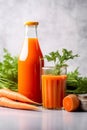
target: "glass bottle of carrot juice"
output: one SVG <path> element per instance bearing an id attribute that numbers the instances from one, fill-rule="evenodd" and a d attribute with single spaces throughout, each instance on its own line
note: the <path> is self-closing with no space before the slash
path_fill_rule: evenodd
<path id="1" fill-rule="evenodd" d="M 40 79 L 41 81 L 40 74 L 40 67 L 43 66 L 44 66 L 44 61 L 40 59 L 43 59 L 43 57 L 39 44 L 37 36 L 37 27 L 39 23 L 37 22 L 26 22 L 24 23 L 25 27 L 25 35 L 24 42 L 21 52 L 19 56 L 18 63 L 18 89 L 19 93 L 23 94 L 24 95 L 32 100 L 37 102 L 40 103 L 42 102 L 41 90 L 41 86 Z"/>

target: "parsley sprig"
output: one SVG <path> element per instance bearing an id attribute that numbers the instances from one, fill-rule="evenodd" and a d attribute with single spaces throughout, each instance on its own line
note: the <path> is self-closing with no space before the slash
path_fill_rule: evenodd
<path id="1" fill-rule="evenodd" d="M 47 59 L 48 63 L 49 62 L 53 61 L 54 63 L 54 69 L 52 73 L 56 75 L 61 74 L 61 68 L 65 66 L 68 66 L 66 62 L 70 60 L 71 59 L 75 59 L 73 58 L 80 56 L 77 54 L 74 55 L 72 51 L 73 50 L 69 50 L 68 52 L 68 50 L 64 48 L 63 50 L 62 48 L 62 55 L 58 50 L 54 52 L 50 52 L 47 56 L 46 54 L 44 58 Z"/>

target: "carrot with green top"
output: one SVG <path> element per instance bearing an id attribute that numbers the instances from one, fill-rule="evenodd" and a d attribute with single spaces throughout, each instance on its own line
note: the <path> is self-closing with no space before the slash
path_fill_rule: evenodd
<path id="1" fill-rule="evenodd" d="M 75 94 L 69 94 L 68 96 L 64 97 L 63 102 L 63 106 L 65 110 L 70 112 L 75 111 L 79 108 L 80 102 L 78 98 Z"/>
<path id="2" fill-rule="evenodd" d="M 2 107 L 6 107 L 15 109 L 19 109 L 30 110 L 38 111 L 40 109 L 34 105 L 32 105 L 25 103 L 14 101 L 10 99 L 9 99 L 6 97 L 0 97 L 0 106 Z"/>
<path id="3" fill-rule="evenodd" d="M 17 92 L 7 89 L 3 88 L 5 89 L 0 89 L 0 97 L 6 97 L 13 100 L 18 101 L 24 102 L 36 105 L 42 105 L 39 103 L 35 102 L 23 95 Z"/>

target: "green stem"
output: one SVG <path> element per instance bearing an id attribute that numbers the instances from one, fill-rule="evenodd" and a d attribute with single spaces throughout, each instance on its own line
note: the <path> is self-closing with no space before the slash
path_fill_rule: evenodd
<path id="1" fill-rule="evenodd" d="M 0 81 L 5 82 L 9 82 L 11 84 L 17 84 L 17 83 L 8 79 L 7 79 L 0 77 Z"/>

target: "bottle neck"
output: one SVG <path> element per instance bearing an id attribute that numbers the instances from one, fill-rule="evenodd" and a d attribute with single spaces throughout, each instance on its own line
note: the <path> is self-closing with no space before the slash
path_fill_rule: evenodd
<path id="1" fill-rule="evenodd" d="M 37 38 L 37 25 L 32 25 L 34 26 L 25 26 L 25 38 Z"/>

